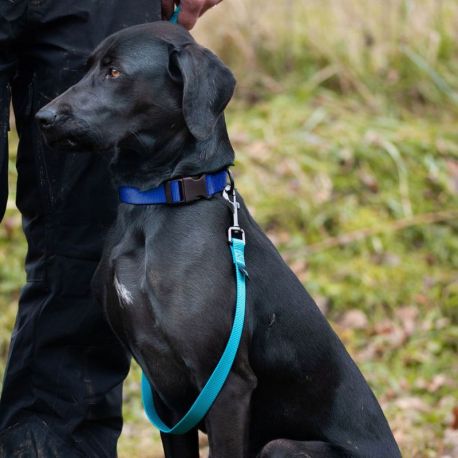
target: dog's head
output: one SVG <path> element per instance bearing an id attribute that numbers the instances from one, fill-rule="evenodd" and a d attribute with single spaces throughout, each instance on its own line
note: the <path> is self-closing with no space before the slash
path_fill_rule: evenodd
<path id="1" fill-rule="evenodd" d="M 144 132 L 153 137 L 172 135 L 176 129 L 187 129 L 196 140 L 201 141 L 210 137 L 216 124 L 233 93 L 235 80 L 231 72 L 213 53 L 197 44 L 192 37 L 184 28 L 164 22 L 158 22 L 127 28 L 105 39 L 89 57 L 87 73 L 80 81 L 40 110 L 36 117 L 49 145 L 60 149 L 100 151 L 111 150 L 130 137 L 141 138 Z"/>

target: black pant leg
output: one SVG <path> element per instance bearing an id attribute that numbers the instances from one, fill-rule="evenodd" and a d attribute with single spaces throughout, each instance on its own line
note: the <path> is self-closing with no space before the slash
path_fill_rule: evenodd
<path id="1" fill-rule="evenodd" d="M 10 83 L 10 81 L 15 71 L 17 62 L 14 47 L 17 37 L 20 35 L 26 21 L 26 0 L 18 0 L 15 2 L 0 2 L 0 223 L 2 219 L 6 208 L 8 193 L 8 139 L 7 135 L 9 127 Z"/>
<path id="2" fill-rule="evenodd" d="M 8 141 L 9 119 L 10 88 L 7 81 L 0 81 L 0 222 L 3 217 L 6 207 L 8 195 Z"/>
<path id="3" fill-rule="evenodd" d="M 121 386 L 129 367 L 129 359 L 104 320 L 100 306 L 90 296 L 90 281 L 100 256 L 104 236 L 114 217 L 117 201 L 108 175 L 107 164 L 101 156 L 83 152 L 70 154 L 49 150 L 43 142 L 33 117 L 37 110 L 80 78 L 88 55 L 101 39 L 113 32 L 127 26 L 160 19 L 160 4 L 159 0 L 135 0 L 131 2 L 99 0 L 28 0 L 27 25 L 17 48 L 17 72 L 12 84 L 13 102 L 20 141 L 18 152 L 18 185 L 17 204 L 23 216 L 23 225 L 28 244 L 26 267 L 27 283 L 21 294 L 17 319 L 11 342 L 8 362 L 0 404 L 0 457 L 9 453 L 19 446 L 28 449 L 27 445 L 17 443 L 19 436 L 31 446 L 39 447 L 38 437 L 47 437 L 46 444 L 53 444 L 43 456 L 77 456 L 111 457 L 116 455 L 116 442 L 121 429 Z M 19 456 L 42 456 L 37 452 Z"/>

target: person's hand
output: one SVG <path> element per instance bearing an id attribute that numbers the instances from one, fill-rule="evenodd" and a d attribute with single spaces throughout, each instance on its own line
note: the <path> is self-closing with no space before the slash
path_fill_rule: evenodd
<path id="1" fill-rule="evenodd" d="M 180 5 L 181 10 L 178 17 L 178 23 L 189 30 L 194 26 L 199 17 L 209 9 L 222 1 L 223 0 L 162 0 L 162 14 L 163 18 L 168 20 L 172 16 L 175 6 L 175 4 Z"/>

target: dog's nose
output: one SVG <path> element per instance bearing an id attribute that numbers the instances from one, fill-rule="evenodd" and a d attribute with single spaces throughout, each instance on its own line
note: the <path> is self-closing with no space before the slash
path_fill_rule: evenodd
<path id="1" fill-rule="evenodd" d="M 42 129 L 48 129 L 54 125 L 56 121 L 58 116 L 56 108 L 48 107 L 47 107 L 38 111 L 35 117 L 38 121 Z"/>

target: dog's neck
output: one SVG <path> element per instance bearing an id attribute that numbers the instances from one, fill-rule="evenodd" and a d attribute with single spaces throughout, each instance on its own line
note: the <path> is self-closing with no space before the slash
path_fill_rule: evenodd
<path id="1" fill-rule="evenodd" d="M 224 116 L 221 115 L 211 136 L 203 141 L 199 141 L 194 138 L 183 123 L 166 132 L 146 131 L 132 135 L 128 140 L 119 145 L 110 165 L 115 186 L 123 185 L 133 186 L 143 190 L 155 187 L 168 180 L 183 176 L 193 176 L 216 171 L 231 165 L 234 159 L 234 152 L 228 137 Z"/>

